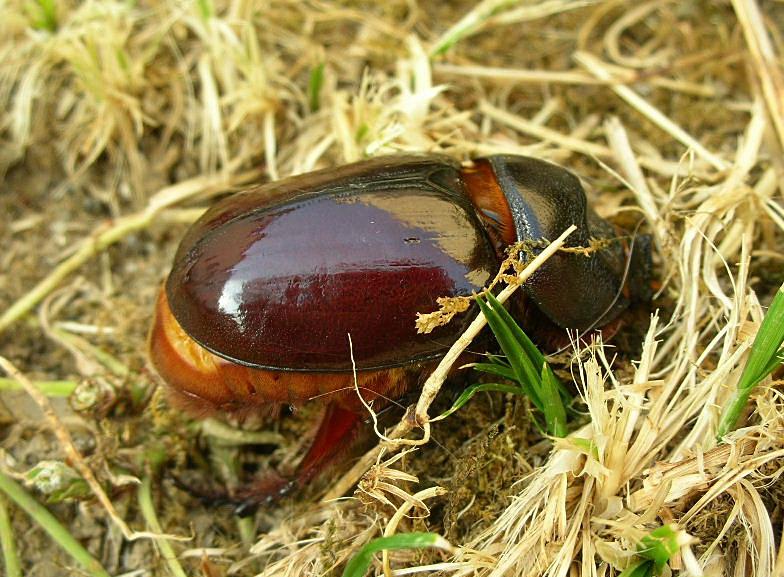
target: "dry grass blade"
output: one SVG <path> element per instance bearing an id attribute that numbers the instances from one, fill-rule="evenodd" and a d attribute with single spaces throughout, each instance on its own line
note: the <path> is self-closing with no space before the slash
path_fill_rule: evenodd
<path id="1" fill-rule="evenodd" d="M 776 131 L 780 148 L 784 150 L 784 73 L 765 26 L 762 14 L 756 0 L 734 0 L 733 5 L 748 45 L 751 57 L 754 62 L 753 70 L 758 76 L 770 118 Z"/>
<path id="2" fill-rule="evenodd" d="M 611 150 L 605 146 L 574 135 L 566 135 L 498 108 L 486 102 L 480 102 L 479 110 L 489 118 L 523 133 L 534 137 L 544 142 L 552 142 L 560 153 L 565 150 L 601 159 L 611 158 L 613 154 Z M 685 175 L 686 171 L 675 163 L 667 162 L 660 159 L 643 156 L 638 159 L 641 165 L 666 176 Z M 520 153 L 531 154 L 527 150 Z M 499 151 L 493 150 L 488 153 L 496 153 Z"/>
<path id="3" fill-rule="evenodd" d="M 437 64 L 434 68 L 435 73 L 465 76 L 473 78 L 482 77 L 505 81 L 520 83 L 564 83 L 581 85 L 598 84 L 606 84 L 606 82 L 595 78 L 581 71 L 522 70 L 497 68 L 481 66 L 462 66 L 447 64 Z"/>
<path id="4" fill-rule="evenodd" d="M 696 154 L 717 170 L 722 171 L 729 168 L 729 163 L 707 149 L 698 141 L 656 108 L 627 86 L 616 84 L 611 86 L 615 93 L 626 101 L 629 105 L 667 132 L 684 145 L 695 150 Z M 612 76 L 606 67 L 595 56 L 585 53 L 579 53 L 575 55 L 576 60 L 598 78 L 604 81 L 612 81 Z"/>

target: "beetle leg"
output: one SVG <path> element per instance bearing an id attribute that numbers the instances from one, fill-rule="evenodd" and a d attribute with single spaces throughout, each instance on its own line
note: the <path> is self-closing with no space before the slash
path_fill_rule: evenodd
<path id="1" fill-rule="evenodd" d="M 298 465 L 295 475 L 296 481 L 300 484 L 304 484 L 311 480 L 325 468 L 337 460 L 353 442 L 357 437 L 363 422 L 361 415 L 353 411 L 341 407 L 334 403 L 330 403 L 327 407 L 315 436 L 307 452 Z"/>
<path id="2" fill-rule="evenodd" d="M 225 487 L 203 484 L 205 483 L 184 478 L 169 470 L 167 474 L 173 481 L 175 486 L 200 501 L 205 506 L 212 506 L 233 505 L 235 504 Z"/>
<path id="3" fill-rule="evenodd" d="M 289 477 L 285 477 L 274 471 L 265 474 L 254 482 L 240 489 L 234 496 L 240 503 L 236 509 L 237 515 L 244 516 L 252 514 L 258 506 L 270 504 L 303 487 L 326 468 L 338 461 L 354 443 L 360 431 L 363 421 L 360 414 L 342 407 L 335 403 L 330 403 L 326 408 L 314 438 L 293 474 Z"/>

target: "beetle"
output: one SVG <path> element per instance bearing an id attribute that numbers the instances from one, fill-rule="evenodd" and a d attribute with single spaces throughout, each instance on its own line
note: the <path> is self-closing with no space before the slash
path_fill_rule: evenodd
<path id="1" fill-rule="evenodd" d="M 588 246 L 592 239 L 605 239 L 604 248 L 588 253 L 558 252 L 523 287 L 524 306 L 514 305 L 525 327 L 542 336 L 567 328 L 580 331 L 612 326 L 633 300 L 645 298 L 651 250 L 644 236 L 632 242 L 621 241 L 618 231 L 588 208 L 581 181 L 567 169 L 539 159 L 510 155 L 487 156 L 464 165 L 449 157 L 433 154 L 380 157 L 265 184 L 226 198 L 207 211 L 185 234 L 157 302 L 149 340 L 149 356 L 175 404 L 194 414 L 231 413 L 240 415 L 274 406 L 297 405 L 318 397 L 327 404 L 313 441 L 292 476 L 270 475 L 242 494 L 250 505 L 270 500 L 307 483 L 358 433 L 364 408 L 356 392 L 377 406 L 410 390 L 454 342 L 467 325 L 468 318 L 420 335 L 415 328 L 416 313 L 435 310 L 437 297 L 470 296 L 494 277 L 507 247 L 519 241 L 553 239 L 574 223 L 578 229 L 568 238 L 567 247 Z"/>

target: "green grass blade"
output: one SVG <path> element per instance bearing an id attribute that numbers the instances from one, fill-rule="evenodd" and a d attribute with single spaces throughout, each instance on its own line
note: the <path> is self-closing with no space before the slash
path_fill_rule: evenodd
<path id="1" fill-rule="evenodd" d="M 781 347 L 784 340 L 784 284 L 777 292 L 761 324 L 751 348 L 750 354 L 741 376 L 736 390 L 725 407 L 717 429 L 717 438 L 720 440 L 734 429 L 742 413 L 755 386 L 781 364 Z"/>
<path id="2" fill-rule="evenodd" d="M 596 460 L 599 460 L 599 451 L 596 442 L 591 439 L 576 437 L 572 436 L 569 440 L 572 444 L 579 448 L 587 455 Z"/>
<path id="3" fill-rule="evenodd" d="M 487 293 L 487 299 L 493 308 L 509 328 L 513 336 L 537 370 L 546 362 L 545 358 L 536 346 L 520 327 L 511 315 L 496 298 L 493 294 Z"/>
<path id="4" fill-rule="evenodd" d="M 620 573 L 619 577 L 651 577 L 660 575 L 673 556 L 677 554 L 680 548 L 678 542 L 679 530 L 673 525 L 664 525 L 656 529 L 641 539 L 637 548 L 637 554 L 641 559 L 630 564 L 624 571 Z"/>
<path id="5" fill-rule="evenodd" d="M 55 0 L 37 0 L 28 4 L 28 9 L 32 18 L 34 28 L 41 30 L 45 30 L 51 33 L 56 32 L 58 27 L 57 10 L 57 6 Z"/>
<path id="6" fill-rule="evenodd" d="M 741 390 L 754 387 L 766 375 L 765 371 L 777 354 L 784 340 L 784 284 L 777 292 L 763 320 L 756 336 L 746 365 L 740 379 L 738 387 Z"/>
<path id="7" fill-rule="evenodd" d="M 538 409 L 542 411 L 542 403 L 539 397 L 537 384 L 540 377 L 539 370 L 535 367 L 518 342 L 514 334 L 499 312 L 503 307 L 494 298 L 496 305 L 492 307 L 479 296 L 476 300 L 507 359 L 515 373 L 515 379 L 520 385 Z"/>
<path id="8" fill-rule="evenodd" d="M 654 530 L 643 538 L 638 545 L 638 555 L 653 562 L 655 574 L 659 575 L 672 557 L 677 554 L 680 548 L 678 542 L 678 529 L 671 525 L 664 525 Z"/>
<path id="9" fill-rule="evenodd" d="M 6 577 L 22 577 L 22 571 L 16 547 L 13 530 L 8 509 L 8 502 L 4 496 L 0 493 L 0 548 L 2 551 Z"/>
<path id="10" fill-rule="evenodd" d="M 198 0 L 196 2 L 200 15 L 204 21 L 208 21 L 213 17 L 215 13 L 215 9 L 212 0 Z"/>
<path id="11" fill-rule="evenodd" d="M 654 563 L 649 560 L 644 560 L 636 563 L 633 563 L 622 572 L 620 573 L 618 577 L 653 577 Z"/>
<path id="12" fill-rule="evenodd" d="M 21 508 L 43 529 L 47 532 L 52 539 L 78 563 L 80 564 L 86 574 L 95 577 L 109 577 L 109 573 L 101 566 L 100 562 L 89 553 L 48 510 L 31 496 L 15 481 L 0 471 L 0 488 L 15 504 Z"/>
<path id="13" fill-rule="evenodd" d="M 307 92 L 310 111 L 316 113 L 320 107 L 320 100 L 321 92 L 324 81 L 324 70 L 325 66 L 323 62 L 321 62 L 311 71 L 308 84 Z"/>
<path id="14" fill-rule="evenodd" d="M 543 411 L 547 428 L 549 434 L 556 437 L 565 437 L 568 431 L 566 424 L 566 411 L 560 395 L 559 386 L 559 382 L 547 363 L 542 364 L 541 379 L 541 387 L 540 392 L 543 403 Z"/>
<path id="15" fill-rule="evenodd" d="M 157 518 L 152 500 L 151 477 L 146 476 L 143 480 L 138 493 L 138 499 L 140 510 L 145 521 L 150 530 L 155 533 L 161 535 L 163 531 Z M 188 577 L 180 564 L 177 556 L 168 540 L 164 538 L 155 538 L 155 544 L 159 549 L 162 557 L 166 562 L 169 574 L 173 577 Z"/>
<path id="16" fill-rule="evenodd" d="M 522 395 L 523 393 L 519 386 L 496 383 L 482 383 L 473 385 L 465 389 L 455 402 L 452 407 L 439 416 L 438 419 L 442 419 L 447 417 L 464 406 L 472 397 L 481 392 L 498 392 Z"/>
<path id="17" fill-rule="evenodd" d="M 547 363 L 545 358 L 512 317 L 491 293 L 484 296 L 478 296 L 476 300 L 505 356 L 505 360 L 491 354 L 489 362 L 468 365 L 481 372 L 498 376 L 516 383 L 516 387 L 495 383 L 474 385 L 466 389 L 449 410 L 438 417 L 440 419 L 447 417 L 467 403 L 479 391 L 493 391 L 526 395 L 538 410 L 544 414 L 545 428 L 540 427 L 536 418 L 534 422 L 541 431 L 552 436 L 563 437 L 567 434 L 565 402 L 571 402 L 571 396 Z"/>
<path id="18" fill-rule="evenodd" d="M 59 380 L 51 381 L 34 381 L 35 386 L 48 397 L 67 397 L 71 395 L 78 385 L 75 381 Z M 23 390 L 22 385 L 16 380 L 4 377 L 0 377 L 0 391 L 7 390 Z"/>
<path id="19" fill-rule="evenodd" d="M 341 577 L 365 577 L 372 563 L 373 555 L 383 550 L 418 549 L 429 547 L 436 547 L 444 549 L 452 549 L 447 541 L 437 534 L 433 533 L 418 533 L 414 532 L 378 538 L 368 543 L 348 562 Z"/>
<path id="20" fill-rule="evenodd" d="M 780 365 L 784 364 L 784 349 L 779 349 L 775 355 L 771 358 L 769 362 L 764 368 L 761 375 L 760 380 L 766 377 L 776 369 Z"/>
<path id="21" fill-rule="evenodd" d="M 429 54 L 430 58 L 434 58 L 445 53 L 456 44 L 467 37 L 471 36 L 485 21 L 501 11 L 505 10 L 514 5 L 519 3 L 520 0 L 485 0 L 475 5 L 470 12 L 469 12 L 449 29 L 436 41 Z"/>
<path id="22" fill-rule="evenodd" d="M 468 366 L 478 371 L 502 377 L 512 381 L 516 380 L 516 374 L 512 368 L 508 366 L 500 365 L 493 363 L 475 363 Z"/>
<path id="23" fill-rule="evenodd" d="M 510 380 L 516 380 L 514 372 L 504 358 L 490 354 L 488 357 L 491 363 L 476 363 L 470 366 L 481 371 L 502 376 Z M 570 404 L 573 400 L 573 396 L 559 378 L 558 379 L 553 372 L 552 376 L 559 390 L 560 396 L 564 404 Z M 537 354 L 537 361 L 541 358 L 541 362 L 546 362 L 543 355 L 540 354 L 537 347 L 531 343 Z M 509 319 L 513 326 L 520 327 L 511 315 Z M 489 368 L 493 366 L 500 366 L 500 369 L 495 369 Z"/>

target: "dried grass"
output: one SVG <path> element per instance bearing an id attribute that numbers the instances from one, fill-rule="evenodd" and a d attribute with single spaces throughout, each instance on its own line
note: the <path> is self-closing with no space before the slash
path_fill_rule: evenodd
<path id="1" fill-rule="evenodd" d="M 333 575 L 362 544 L 377 536 L 414 530 L 449 533 L 455 554 L 395 552 L 378 563 L 376 574 L 507 575 L 608 575 L 627 564 L 639 539 L 657 525 L 673 521 L 699 541 L 686 541 L 672 568 L 709 575 L 782 575 L 780 480 L 784 461 L 784 409 L 780 381 L 768 380 L 754 396 L 743 426 L 720 445 L 714 437 L 720 409 L 732 392 L 770 295 L 781 284 L 784 225 L 784 88 L 782 72 L 784 6 L 778 4 L 650 1 L 631 6 L 619 1 L 438 3 L 242 2 L 37 2 L 7 0 L 0 7 L 0 173 L 4 176 L 2 202 L 0 281 L 2 352 L 34 380 L 76 380 L 89 410 L 43 405 L 64 445 L 42 440 L 40 415 L 4 391 L 2 469 L 15 475 L 27 464 L 75 455 L 105 507 L 89 502 L 58 505 L 57 514 L 112 573 L 167 574 L 150 540 L 122 541 L 145 527 L 121 474 L 147 475 L 140 464 L 166 454 L 162 470 L 203 469 L 192 431 L 154 398 L 145 413 L 153 383 L 144 368 L 144 338 L 154 294 L 182 231 L 214 195 L 254 179 L 284 176 L 383 153 L 442 151 L 460 158 L 499 152 L 536 155 L 571 167 L 583 176 L 602 215 L 642 226 L 653 237 L 660 288 L 635 361 L 609 344 L 577 345 L 567 361 L 590 418 L 570 437 L 553 443 L 528 430 L 515 405 L 485 398 L 487 415 L 467 410 L 432 426 L 426 415 L 440 382 L 421 401 L 416 420 L 406 420 L 330 494 L 337 497 L 369 467 L 356 498 L 301 503 L 260 514 L 254 526 L 197 506 L 163 477 L 154 487 L 157 515 L 165 532 L 194 538 L 188 544 L 169 542 L 190 575 Z M 68 574 L 68 558 L 41 558 L 36 543 L 19 549 L 28 575 Z M 416 424 L 426 426 L 429 441 L 401 458 L 395 438 L 410 434 Z M 258 458 L 261 464 L 292 457 L 280 451 Z M 14 515 L 17 540 L 31 526 Z M 324 70 L 319 93 L 309 93 L 317 70 Z M 470 488 L 471 498 L 461 502 L 456 493 Z"/>

